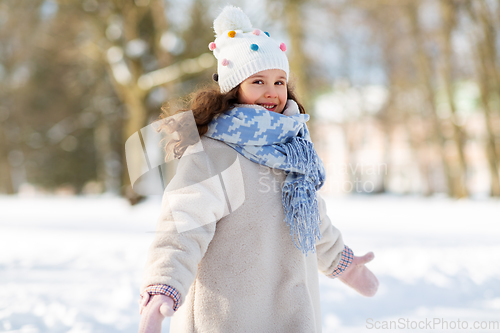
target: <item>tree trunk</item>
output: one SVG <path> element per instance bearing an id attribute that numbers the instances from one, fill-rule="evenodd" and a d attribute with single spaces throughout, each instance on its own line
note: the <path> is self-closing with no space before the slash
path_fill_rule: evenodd
<path id="1" fill-rule="evenodd" d="M 303 0 L 288 0 L 283 2 L 286 28 L 290 39 L 290 51 L 288 54 L 290 66 L 290 72 L 295 79 L 295 85 L 297 94 L 304 105 L 309 114 L 312 110 L 311 105 L 309 89 L 309 78 L 307 70 L 308 61 L 304 49 L 305 38 L 304 37 L 304 17 L 301 8 L 304 2 Z"/>
<path id="2" fill-rule="evenodd" d="M 500 71 L 498 61 L 497 42 L 497 33 L 499 26 L 495 27 L 494 13 L 491 13 L 489 5 L 483 0 L 476 3 L 479 7 L 478 12 L 484 36 L 484 47 L 486 56 L 486 60 L 488 68 L 490 89 L 491 98 L 499 103 L 500 103 Z M 497 110 L 491 116 L 498 121 L 492 121 L 493 134 L 495 133 L 494 141 L 496 156 L 500 158 L 500 136 L 496 137 L 500 131 L 499 125 L 500 111 L 500 107 L 497 105 Z M 497 169 L 500 167 L 498 159 L 497 160 Z"/>
<path id="3" fill-rule="evenodd" d="M 1 127 L 0 128 L 0 135 L 1 139 L 0 144 L 0 193 L 14 194 L 14 189 L 10 170 L 10 166 L 7 158 L 8 150 L 6 143 L 8 142 L 6 139 Z"/>
<path id="4" fill-rule="evenodd" d="M 485 80 L 487 80 L 483 61 L 478 61 L 480 62 L 478 70 L 480 78 L 479 80 L 481 100 L 483 107 L 486 131 L 486 153 L 487 155 L 491 181 L 491 188 L 490 192 L 491 196 L 500 196 L 500 179 L 498 169 L 498 157 L 496 152 L 494 131 L 493 130 L 491 118 L 491 112 L 489 104 L 489 92 Z"/>
<path id="5" fill-rule="evenodd" d="M 165 6 L 166 2 L 162 0 L 151 0 L 151 12 L 155 29 L 155 34 L 154 38 L 155 46 L 155 55 L 158 62 L 158 67 L 162 68 L 168 66 L 171 62 L 171 58 L 170 53 L 164 51 L 160 45 L 161 38 L 163 34 L 168 31 L 168 23 L 166 19 L 165 12 Z"/>
<path id="6" fill-rule="evenodd" d="M 130 136 L 145 126 L 147 115 L 147 111 L 144 102 L 144 93 L 138 88 L 134 89 L 126 89 L 126 92 L 124 96 L 124 101 L 128 117 L 126 120 L 123 131 L 123 142 L 125 143 Z M 131 184 L 126 161 L 123 161 L 122 176 L 122 185 L 129 188 Z M 125 188 L 125 193 L 132 193 Z M 133 163 L 135 161 L 129 161 Z"/>
<path id="7" fill-rule="evenodd" d="M 495 84 L 492 88 L 491 80 L 491 76 L 497 77 L 494 70 L 496 68 L 494 59 L 489 59 L 488 55 L 489 31 L 489 24 L 484 22 L 484 14 L 481 19 L 475 10 L 472 3 L 466 3 L 466 8 L 470 18 L 477 24 L 482 24 L 483 30 L 483 36 L 475 35 L 471 37 L 476 41 L 475 58 L 476 71 L 478 84 L 480 88 L 480 96 L 483 108 L 482 109 L 484 114 L 486 133 L 486 152 L 491 182 L 490 192 L 491 196 L 500 196 L 500 190 L 499 161 L 496 147 L 494 126 L 492 122 L 492 112 L 490 103 L 493 99 L 489 92 L 498 93 L 494 90 Z"/>
<path id="8" fill-rule="evenodd" d="M 415 47 L 416 57 L 417 55 L 416 64 L 417 70 L 419 74 L 421 82 L 424 88 L 424 93 L 431 112 L 430 113 L 434 129 L 433 141 L 437 144 L 447 183 L 448 193 L 451 197 L 459 197 L 456 190 L 455 180 L 452 175 L 451 167 L 445 153 L 445 143 L 446 139 L 442 131 L 440 121 L 437 114 L 434 90 L 432 83 L 431 68 L 428 57 L 423 48 L 423 42 L 417 15 L 418 11 L 418 4 L 414 3 L 410 3 L 405 6 L 406 14 L 410 24 L 411 29 L 411 33 Z"/>
<path id="9" fill-rule="evenodd" d="M 452 2 L 448 0 L 441 0 L 441 6 L 443 21 L 443 29 L 441 41 L 443 52 L 441 67 L 442 75 L 446 94 L 450 109 L 453 129 L 453 139 L 458 156 L 458 164 L 455 169 L 452 176 L 455 187 L 457 197 L 462 198 L 468 196 L 467 183 L 467 165 L 464 150 L 464 132 L 462 126 L 459 125 L 454 96 L 452 78 L 452 53 L 451 35 L 456 21 L 455 14 L 455 9 Z"/>

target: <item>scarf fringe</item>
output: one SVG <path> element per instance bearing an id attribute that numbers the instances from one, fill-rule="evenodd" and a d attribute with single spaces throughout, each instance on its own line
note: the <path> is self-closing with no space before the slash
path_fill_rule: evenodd
<path id="1" fill-rule="evenodd" d="M 309 251 L 315 254 L 315 249 L 316 239 L 320 240 L 321 236 L 319 226 L 321 223 L 316 195 L 313 184 L 309 182 L 306 184 L 300 184 L 300 182 L 288 183 L 283 187 L 282 194 L 283 205 L 285 213 L 285 221 L 290 229 L 290 234 L 295 245 L 299 249 L 307 256 Z"/>
<path id="2" fill-rule="evenodd" d="M 306 256 L 309 251 L 315 252 L 316 239 L 320 240 L 321 236 L 319 226 L 321 223 L 316 195 L 316 191 L 323 185 L 324 179 L 322 171 L 323 167 L 315 151 L 311 142 L 299 137 L 294 137 L 288 142 L 280 145 L 285 151 L 287 158 L 287 164 L 290 165 L 291 170 L 300 170 L 301 174 L 293 171 L 286 176 L 295 180 L 285 182 L 282 191 L 282 200 L 285 213 L 285 221 L 290 229 L 290 234 L 296 247 L 300 249 Z"/>

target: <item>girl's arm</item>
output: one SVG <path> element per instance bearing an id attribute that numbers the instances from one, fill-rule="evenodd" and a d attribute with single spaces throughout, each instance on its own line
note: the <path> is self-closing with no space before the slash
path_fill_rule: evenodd
<path id="1" fill-rule="evenodd" d="M 323 198 L 317 193 L 317 199 L 321 222 L 320 226 L 321 238 L 316 244 L 316 249 L 318 261 L 318 268 L 320 272 L 326 275 L 331 275 L 332 278 L 339 275 L 348 267 L 352 260 L 348 255 L 352 255 L 352 251 L 344 244 L 340 231 L 332 225 L 326 211 L 326 204 Z"/>
<path id="2" fill-rule="evenodd" d="M 179 296 L 177 307 L 181 305 L 196 275 L 198 264 L 203 257 L 215 233 L 216 222 L 222 218 L 227 209 L 227 205 L 221 183 L 217 174 L 213 175 L 211 173 L 214 168 L 204 152 L 189 154 L 185 154 L 179 162 L 176 174 L 167 187 L 163 196 L 161 214 L 157 225 L 155 237 L 149 251 L 141 289 L 141 295 L 148 287 L 162 285 L 170 286 Z"/>
<path id="3" fill-rule="evenodd" d="M 317 193 L 318 204 L 321 220 L 320 230 L 322 237 L 316 244 L 316 248 L 318 260 L 318 267 L 321 272 L 331 278 L 338 278 L 343 282 L 359 292 L 360 294 L 370 297 L 376 294 L 379 283 L 375 276 L 364 264 L 370 261 L 374 258 L 374 254 L 371 252 L 361 257 L 355 256 L 352 250 L 344 244 L 339 230 L 334 227 L 326 213 L 326 205 L 324 199 Z"/>

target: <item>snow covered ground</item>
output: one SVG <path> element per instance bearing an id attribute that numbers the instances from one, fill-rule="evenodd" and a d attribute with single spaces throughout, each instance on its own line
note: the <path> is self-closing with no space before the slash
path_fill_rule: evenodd
<path id="1" fill-rule="evenodd" d="M 336 226 L 342 231 L 345 242 L 359 255 L 374 250 L 376 258 L 369 266 L 381 280 L 380 292 L 373 298 L 363 298 L 338 281 L 320 277 L 324 332 L 415 332 L 462 331 L 466 328 L 471 332 L 499 332 L 500 319 L 500 200 L 478 201 L 381 196 L 359 197 L 327 198 L 329 215 Z M 137 332 L 138 320 L 137 294 L 147 250 L 152 239 L 154 227 L 159 211 L 159 198 L 154 198 L 131 208 L 124 199 L 109 197 L 63 198 L 59 197 L 25 198 L 0 196 L 0 332 L 48 332 L 52 333 L 123 332 Z M 168 332 L 168 321 L 164 325 L 164 332 Z"/>

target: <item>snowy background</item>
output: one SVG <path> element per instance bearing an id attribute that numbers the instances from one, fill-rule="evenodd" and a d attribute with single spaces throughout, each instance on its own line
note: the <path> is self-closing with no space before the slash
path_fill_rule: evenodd
<path id="1" fill-rule="evenodd" d="M 375 298 L 363 298 L 338 281 L 320 277 L 324 332 L 370 332 L 368 323 L 403 320 L 412 322 L 440 320 L 451 322 L 500 321 L 500 201 L 491 199 L 476 201 L 433 198 L 378 196 L 327 198 L 329 215 L 336 226 L 342 231 L 345 242 L 359 255 L 374 250 L 376 258 L 369 266 L 379 278 L 381 285 Z M 132 208 L 124 199 L 112 197 L 41 197 L 33 198 L 0 196 L 0 332 L 48 332 L 52 333 L 121 332 L 137 332 L 139 318 L 137 301 L 139 285 L 146 255 L 159 211 L 160 198 L 152 198 Z M 164 332 L 168 332 L 168 319 L 164 324 Z M 422 331 L 405 328 L 401 332 Z M 485 332 L 498 330 L 468 330 Z M 393 333 L 399 330 L 380 330 Z"/>

